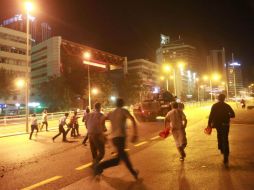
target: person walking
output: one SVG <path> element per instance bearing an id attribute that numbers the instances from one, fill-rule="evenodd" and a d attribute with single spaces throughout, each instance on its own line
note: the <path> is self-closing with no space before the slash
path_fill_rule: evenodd
<path id="1" fill-rule="evenodd" d="M 32 114 L 31 121 L 31 130 L 29 139 L 31 140 L 32 138 L 33 133 L 35 129 L 37 130 L 36 134 L 37 136 L 38 130 L 38 122 L 36 116 L 36 114 Z"/>
<path id="2" fill-rule="evenodd" d="M 74 115 L 71 117 L 69 125 L 70 125 L 69 128 L 71 125 L 71 137 L 75 137 L 80 136 L 79 131 L 78 117 L 79 118 L 77 115 L 77 111 L 74 111 Z"/>
<path id="3" fill-rule="evenodd" d="M 172 110 L 168 112 L 165 118 L 164 123 L 165 129 L 167 126 L 169 122 L 170 126 L 174 140 L 176 144 L 177 150 L 179 151 L 180 155 L 180 160 L 183 161 L 185 160 L 186 154 L 184 150 L 185 149 L 187 145 L 187 141 L 185 129 L 187 125 L 187 120 L 185 114 L 184 114 L 182 106 L 181 105 L 179 109 L 179 103 L 175 102 L 173 102 L 172 105 Z"/>
<path id="4" fill-rule="evenodd" d="M 229 146 L 228 137 L 230 125 L 230 118 L 234 118 L 235 114 L 233 110 L 230 105 L 229 105 L 224 102 L 226 97 L 223 93 L 218 96 L 218 102 L 214 104 L 213 105 L 211 109 L 208 121 L 208 127 L 213 128 L 215 128 L 217 131 L 218 148 L 224 156 L 224 161 L 223 159 L 224 164 L 228 164 L 229 150 Z"/>
<path id="5" fill-rule="evenodd" d="M 48 118 L 47 111 L 45 108 L 42 115 L 42 124 L 40 130 L 41 132 L 45 123 L 46 129 L 47 132 L 48 130 Z"/>
<path id="6" fill-rule="evenodd" d="M 61 141 L 66 142 L 67 142 L 66 137 L 66 133 L 64 127 L 64 125 L 68 125 L 66 124 L 66 120 L 68 117 L 69 113 L 65 113 L 65 114 L 64 116 L 60 118 L 59 123 L 59 133 L 52 138 L 53 142 L 54 142 L 55 139 L 62 134 L 63 136 L 63 140 Z"/>
<path id="7" fill-rule="evenodd" d="M 109 112 L 107 116 L 103 118 L 103 123 L 107 119 L 109 119 L 111 123 L 112 132 L 111 133 L 113 145 L 115 146 L 118 154 L 115 158 L 99 163 L 95 168 L 95 175 L 100 175 L 103 171 L 105 169 L 110 167 L 117 166 L 122 159 L 130 172 L 134 177 L 137 181 L 138 177 L 138 171 L 133 169 L 132 163 L 129 159 L 127 152 L 125 151 L 126 135 L 126 120 L 129 119 L 133 122 L 132 123 L 134 130 L 134 134 L 132 138 L 132 142 L 138 141 L 137 140 L 137 126 L 134 118 L 129 112 L 129 111 L 123 108 L 124 104 L 124 103 L 123 99 L 119 98 L 116 101 L 116 107 L 113 111 Z"/>
<path id="8" fill-rule="evenodd" d="M 103 119 L 104 115 L 101 112 L 101 104 L 97 102 L 94 107 L 95 107 L 95 110 L 93 112 L 89 113 L 86 114 L 84 120 L 86 121 L 87 131 L 88 136 L 93 160 L 93 166 L 96 166 L 101 160 L 104 157 L 105 153 L 105 138 L 103 129 L 105 124 L 102 119 Z"/>
<path id="9" fill-rule="evenodd" d="M 83 121 L 86 128 L 87 129 L 86 115 L 90 113 L 90 111 L 89 107 L 87 107 L 84 113 L 84 115 L 82 121 Z M 88 139 L 88 133 L 87 133 L 82 143 L 85 147 L 86 145 L 86 143 Z"/>

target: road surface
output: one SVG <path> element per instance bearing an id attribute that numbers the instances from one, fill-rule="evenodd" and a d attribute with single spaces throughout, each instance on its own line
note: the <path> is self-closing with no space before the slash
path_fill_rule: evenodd
<path id="1" fill-rule="evenodd" d="M 21 189 L 36 189 L 51 190 L 60 189 L 64 190 L 95 189 L 117 189 L 121 190 L 134 189 L 159 189 L 163 190 L 174 189 L 182 189 L 186 190 L 191 189 L 230 189 L 236 190 L 240 189 L 249 190 L 254 189 L 254 151 L 253 147 L 254 121 L 254 110 L 236 110 L 237 117 L 233 122 L 230 133 L 230 145 L 231 151 L 229 168 L 225 168 L 222 162 L 222 157 L 217 149 L 216 134 L 214 130 L 211 136 L 204 135 L 203 130 L 207 123 L 207 118 L 209 111 L 209 107 L 197 108 L 185 110 L 189 121 L 187 131 L 188 145 L 186 149 L 187 157 L 184 163 L 179 161 L 179 157 L 172 136 L 164 140 L 157 137 L 163 126 L 163 120 L 158 120 L 157 122 L 143 123 L 139 123 L 139 142 L 135 144 L 128 143 L 127 150 L 133 163 L 134 167 L 140 171 L 141 180 L 135 181 L 123 164 L 117 167 L 111 168 L 105 171 L 99 181 L 95 181 L 92 177 L 90 166 L 91 160 L 91 155 L 89 147 L 81 145 L 82 138 L 69 139 L 71 143 L 62 143 L 60 136 L 54 144 L 51 139 L 58 131 L 43 132 L 33 137 L 33 140 L 28 140 L 28 135 L 23 135 L 0 138 L 1 168 L 0 189 L 6 190 Z M 105 159 L 112 157 L 113 147 L 108 143 L 106 150 L 106 154 Z M 128 133 L 131 134 L 132 128 L 128 126 Z M 82 134 L 86 133 L 82 125 Z"/>

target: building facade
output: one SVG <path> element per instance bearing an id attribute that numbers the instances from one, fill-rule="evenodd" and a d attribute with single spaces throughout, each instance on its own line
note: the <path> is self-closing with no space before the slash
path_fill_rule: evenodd
<path id="1" fill-rule="evenodd" d="M 233 97 L 241 95 L 240 94 L 240 92 L 244 90 L 243 84 L 243 80 L 241 64 L 240 64 L 236 62 L 232 62 L 234 63 L 229 63 L 227 68 L 228 84 L 228 89 L 229 97 Z"/>
<path id="2" fill-rule="evenodd" d="M 193 92 L 192 87 L 195 82 L 195 78 L 193 81 L 193 74 L 196 78 L 196 73 L 200 70 L 197 60 L 196 53 L 196 49 L 194 46 L 187 44 L 180 38 L 177 40 L 172 41 L 169 36 L 161 35 L 161 46 L 156 51 L 156 61 L 162 68 L 164 64 L 169 64 L 171 67 L 171 73 L 167 75 L 170 76 L 169 81 L 170 91 L 175 95 L 180 98 L 185 99 L 188 95 L 188 97 L 192 97 Z M 180 62 L 185 67 L 179 67 Z M 163 74 L 163 67 L 161 70 L 161 74 Z"/>
<path id="3" fill-rule="evenodd" d="M 81 69 L 85 76 L 87 74 L 88 64 L 89 68 L 91 74 L 97 72 L 104 72 L 116 69 L 122 68 L 126 71 L 127 62 L 127 58 L 116 55 L 80 44 L 63 39 L 59 36 L 55 36 L 43 42 L 32 47 L 31 59 L 31 78 L 32 96 L 38 95 L 38 91 L 37 91 L 41 84 L 48 81 L 50 77 L 59 76 L 63 75 L 67 73 L 75 72 L 75 69 Z M 83 56 L 84 52 L 88 52 L 91 54 L 91 58 L 88 60 L 84 60 Z"/>
<path id="4" fill-rule="evenodd" d="M 16 31 L 8 28 L 2 27 L 0 27 L 0 69 L 4 69 L 6 71 L 7 75 L 9 74 L 13 80 L 17 78 L 17 79 L 20 78 L 24 79 L 26 76 L 27 69 L 27 65 L 26 48 L 27 48 L 26 41 L 26 34 L 22 32 Z M 24 93 L 22 93 L 22 89 L 20 89 L 20 93 L 19 91 L 16 97 L 11 97 L 7 100 L 1 100 L 2 103 L 10 104 L 14 104 L 18 102 L 23 103 L 24 103 Z M 29 50 L 32 49 L 30 45 Z M 15 82 L 14 80 L 13 83 Z M 15 90 L 17 89 L 12 89 Z"/>
<path id="5" fill-rule="evenodd" d="M 227 80 L 227 71 L 226 64 L 225 53 L 225 49 L 223 48 L 220 50 L 211 50 L 209 51 L 209 55 L 207 57 L 207 73 L 212 72 L 220 74 L 222 76 L 222 80 L 225 81 Z"/>
<path id="6" fill-rule="evenodd" d="M 144 98 L 142 99 L 148 98 L 149 94 L 151 94 L 157 87 L 158 89 L 159 81 L 159 74 L 160 68 L 158 64 L 144 59 L 137 59 L 129 61 L 128 62 L 128 68 L 127 66 L 128 73 L 132 73 L 137 74 L 139 75 L 142 81 L 142 88 L 143 90 L 140 95 L 141 97 L 140 99 Z"/>
<path id="7" fill-rule="evenodd" d="M 36 17 L 29 15 L 29 29 L 32 39 L 32 45 L 38 44 L 39 43 L 50 38 L 52 34 L 52 30 L 48 23 L 43 22 L 39 21 Z M 23 32 L 26 32 L 26 15 L 22 14 L 18 14 L 16 15 L 3 21 L 0 25 L 11 29 Z"/>

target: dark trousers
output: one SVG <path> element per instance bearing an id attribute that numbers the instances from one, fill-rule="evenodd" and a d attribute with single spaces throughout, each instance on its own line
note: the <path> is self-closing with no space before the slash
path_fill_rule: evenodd
<path id="1" fill-rule="evenodd" d="M 63 125 L 59 125 L 59 133 L 53 137 L 53 140 L 62 134 L 63 134 L 63 141 L 66 141 L 66 133 L 64 128 Z"/>
<path id="2" fill-rule="evenodd" d="M 117 166 L 119 164 L 120 160 L 123 160 L 128 169 L 131 173 L 133 176 L 137 175 L 137 173 L 133 168 L 132 164 L 129 159 L 128 156 L 127 152 L 123 149 L 125 149 L 125 142 L 126 138 L 124 137 L 116 137 L 112 139 L 113 143 L 117 150 L 117 157 L 106 161 L 101 162 L 96 168 L 96 173 L 100 173 L 105 169 L 110 167 Z"/>
<path id="3" fill-rule="evenodd" d="M 216 127 L 217 132 L 218 148 L 223 153 L 225 157 L 228 157 L 229 153 L 229 144 L 228 139 L 229 129 L 229 125 L 221 125 Z"/>
<path id="4" fill-rule="evenodd" d="M 86 144 L 86 142 L 88 139 L 88 133 L 87 133 L 82 143 L 82 144 Z"/>
<path id="5" fill-rule="evenodd" d="M 31 139 L 34 131 L 36 128 L 38 134 L 38 125 L 31 125 L 31 127 L 30 138 L 28 139 Z"/>
<path id="6" fill-rule="evenodd" d="M 105 154 L 105 138 L 103 134 L 89 134 L 88 137 L 89 137 L 90 147 L 93 159 L 93 164 L 95 165 L 99 163 L 104 156 Z"/>
<path id="7" fill-rule="evenodd" d="M 45 121 L 44 122 L 43 121 L 40 129 L 41 131 L 45 123 L 46 128 L 46 131 L 48 131 L 48 123 L 49 122 Z"/>
<path id="8" fill-rule="evenodd" d="M 72 137 L 76 137 L 74 136 L 80 135 L 79 132 L 79 125 L 78 124 L 74 124 L 72 127 L 71 134 Z"/>

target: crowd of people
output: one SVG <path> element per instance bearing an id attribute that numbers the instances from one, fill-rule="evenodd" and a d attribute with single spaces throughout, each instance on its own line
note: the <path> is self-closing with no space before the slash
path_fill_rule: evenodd
<path id="1" fill-rule="evenodd" d="M 123 108 L 124 104 L 123 99 L 119 98 L 116 101 L 116 108 L 112 111 L 105 115 L 101 111 L 101 103 L 97 102 L 94 106 L 94 110 L 92 112 L 88 107 L 85 111 L 82 120 L 87 130 L 87 134 L 82 142 L 85 146 L 89 139 L 90 148 L 92 157 L 92 166 L 95 176 L 99 175 L 106 169 L 118 165 L 121 160 L 123 161 L 128 169 L 135 179 L 138 179 L 138 170 L 134 169 L 134 168 L 125 149 L 126 143 L 126 120 L 128 119 L 132 122 L 133 130 L 133 135 L 131 139 L 133 143 L 137 141 L 138 137 L 137 126 L 136 122 L 134 118 L 127 109 Z M 230 122 L 230 118 L 236 117 L 233 110 L 229 105 L 225 103 L 225 95 L 221 93 L 218 97 L 218 102 L 212 106 L 208 121 L 208 129 L 214 128 L 217 130 L 218 148 L 224 156 L 224 163 L 227 164 L 229 155 L 229 147 L 228 138 Z M 187 119 L 184 110 L 184 106 L 182 103 L 172 102 L 171 105 L 172 109 L 166 114 L 164 122 L 164 127 L 170 130 L 174 139 L 178 151 L 180 155 L 180 160 L 184 161 L 186 154 L 185 149 L 187 145 L 186 131 L 185 131 L 187 124 Z M 67 135 L 70 130 L 71 132 L 71 137 L 75 137 L 80 136 L 78 120 L 79 119 L 77 111 L 74 111 L 74 114 L 68 119 L 70 113 L 65 113 L 63 117 L 60 118 L 59 123 L 59 132 L 52 138 L 53 142 L 58 136 L 62 135 L 62 141 L 67 143 Z M 102 162 L 102 160 L 105 154 L 105 145 L 106 141 L 105 132 L 107 129 L 105 125 L 105 120 L 109 120 L 111 124 L 111 132 L 112 142 L 117 152 L 116 157 Z M 31 132 L 29 138 L 31 140 L 34 130 L 39 131 L 38 122 L 35 114 L 33 114 L 31 120 Z M 42 124 L 39 130 L 42 130 L 45 124 L 47 132 L 48 130 L 47 110 L 44 110 L 42 117 Z M 67 130 L 65 130 L 64 126 L 67 126 Z"/>

